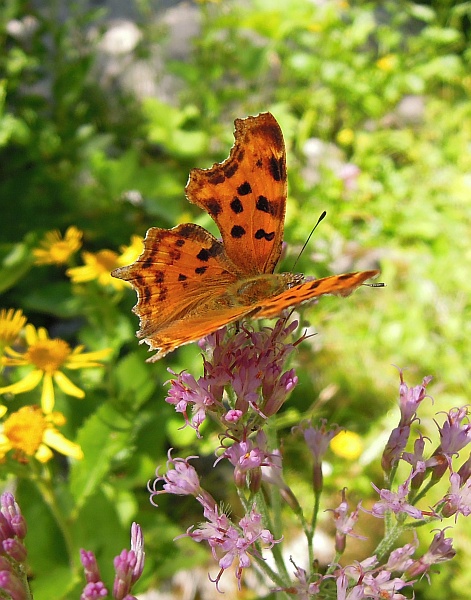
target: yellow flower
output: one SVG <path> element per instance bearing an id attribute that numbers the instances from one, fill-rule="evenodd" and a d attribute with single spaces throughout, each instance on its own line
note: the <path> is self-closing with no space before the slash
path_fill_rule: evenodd
<path id="1" fill-rule="evenodd" d="M 349 128 L 345 128 L 341 130 L 340 130 L 337 135 L 337 140 L 341 145 L 346 146 L 350 145 L 353 143 L 355 135 L 353 130 Z"/>
<path id="2" fill-rule="evenodd" d="M 333 438 L 330 443 L 331 450 L 337 455 L 348 460 L 356 460 L 361 454 L 363 450 L 363 443 L 361 437 L 356 433 L 352 431 L 341 431 L 338 435 Z"/>
<path id="3" fill-rule="evenodd" d="M 35 263 L 39 265 L 50 264 L 54 264 L 59 265 L 67 263 L 69 259 L 81 246 L 82 232 L 72 225 L 66 231 L 62 239 L 60 232 L 56 230 L 47 232 L 44 238 L 40 243 L 40 248 L 33 249 L 33 254 L 35 257 Z"/>
<path id="4" fill-rule="evenodd" d="M 7 310 L 5 309 L 1 309 L 0 314 L 0 346 L 10 345 L 15 342 L 20 332 L 24 326 L 27 320 L 23 314 L 21 309 L 17 310 L 11 309 Z"/>
<path id="5" fill-rule="evenodd" d="M 100 285 L 105 286 L 111 285 L 116 289 L 122 289 L 130 284 L 120 279 L 112 278 L 111 271 L 118 267 L 129 265 L 137 259 L 143 251 L 142 238 L 138 236 L 132 236 L 131 243 L 129 246 L 122 246 L 120 255 L 111 250 L 105 249 L 96 253 L 84 252 L 83 257 L 85 265 L 68 269 L 67 274 L 74 283 L 80 283 L 97 280 Z"/>
<path id="6" fill-rule="evenodd" d="M 13 384 L 0 388 L 0 393 L 10 393 L 19 394 L 32 390 L 42 381 L 42 388 L 41 405 L 43 412 L 47 415 L 52 412 L 55 400 L 53 382 L 55 382 L 64 393 L 79 398 L 83 398 L 85 393 L 74 384 L 70 380 L 60 369 L 64 367 L 71 369 L 78 369 L 99 366 L 103 366 L 98 361 L 104 359 L 111 350 L 105 349 L 100 351 L 84 353 L 83 346 L 78 346 L 72 350 L 67 342 L 61 339 L 50 339 L 47 332 L 44 328 L 37 329 L 29 323 L 25 328 L 25 333 L 27 348 L 24 354 L 10 348 L 5 348 L 5 356 L 1 358 L 3 366 L 33 366 L 34 370 L 30 371 L 24 378 Z"/>
<path id="7" fill-rule="evenodd" d="M 3 459 L 8 451 L 16 450 L 19 458 L 33 456 L 41 462 L 46 462 L 53 457 L 51 448 L 65 455 L 79 460 L 83 458 L 83 453 L 80 446 L 67 439 L 54 426 L 65 424 L 65 417 L 60 413 L 52 413 L 46 417 L 38 406 L 25 406 L 10 415 L 4 422 L 0 431 L 0 459 Z"/>
<path id="8" fill-rule="evenodd" d="M 387 72 L 392 71 L 395 67 L 397 63 L 397 57 L 393 54 L 387 54 L 376 61 L 376 66 L 380 69 Z"/>

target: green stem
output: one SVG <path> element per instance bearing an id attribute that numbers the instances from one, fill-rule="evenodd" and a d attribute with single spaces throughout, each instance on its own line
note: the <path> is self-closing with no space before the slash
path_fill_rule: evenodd
<path id="1" fill-rule="evenodd" d="M 31 464 L 34 469 L 34 474 L 33 479 L 45 503 L 49 508 L 63 537 L 68 555 L 69 563 L 73 573 L 78 574 L 78 566 L 75 560 L 75 547 L 73 541 L 72 533 L 69 524 L 62 511 L 57 501 L 57 499 L 52 482 L 51 472 L 45 466 L 41 473 L 37 465 L 33 466 L 35 461 L 31 461 Z"/>

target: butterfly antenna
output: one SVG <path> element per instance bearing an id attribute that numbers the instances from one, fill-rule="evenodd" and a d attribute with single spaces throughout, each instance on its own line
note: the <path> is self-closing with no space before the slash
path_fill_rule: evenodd
<path id="1" fill-rule="evenodd" d="M 309 235 L 302 247 L 302 248 L 297 257 L 291 269 L 292 272 L 294 272 L 294 269 L 301 256 L 305 249 L 309 241 L 315 230 L 323 219 L 326 217 L 326 211 L 323 211 Z"/>

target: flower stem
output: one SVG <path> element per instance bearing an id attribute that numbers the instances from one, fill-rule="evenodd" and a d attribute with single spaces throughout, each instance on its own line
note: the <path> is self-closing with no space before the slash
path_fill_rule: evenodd
<path id="1" fill-rule="evenodd" d="M 77 573 L 77 564 L 74 558 L 76 553 L 71 531 L 69 524 L 59 506 L 52 482 L 51 472 L 46 466 L 41 472 L 38 465 L 31 460 L 31 465 L 34 470 L 34 474 L 33 479 L 45 503 L 49 508 L 63 537 L 68 556 L 69 564 L 73 573 Z"/>

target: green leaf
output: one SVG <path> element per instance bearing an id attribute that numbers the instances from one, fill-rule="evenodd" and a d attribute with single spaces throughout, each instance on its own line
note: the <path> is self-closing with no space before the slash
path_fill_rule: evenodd
<path id="1" fill-rule="evenodd" d="M 84 453 L 84 458 L 73 465 L 71 472 L 71 492 L 76 502 L 77 507 L 80 508 L 105 480 L 111 469 L 113 460 L 123 449 L 131 446 L 133 438 L 133 430 L 131 422 L 110 403 L 106 403 L 99 408 L 94 415 L 89 418 L 79 432 L 77 439 Z"/>
<path id="2" fill-rule="evenodd" d="M 0 293 L 1 293 L 14 286 L 30 269 L 34 262 L 34 258 L 29 247 L 23 243 L 19 243 L 14 245 L 5 245 L 0 248 Z"/>

